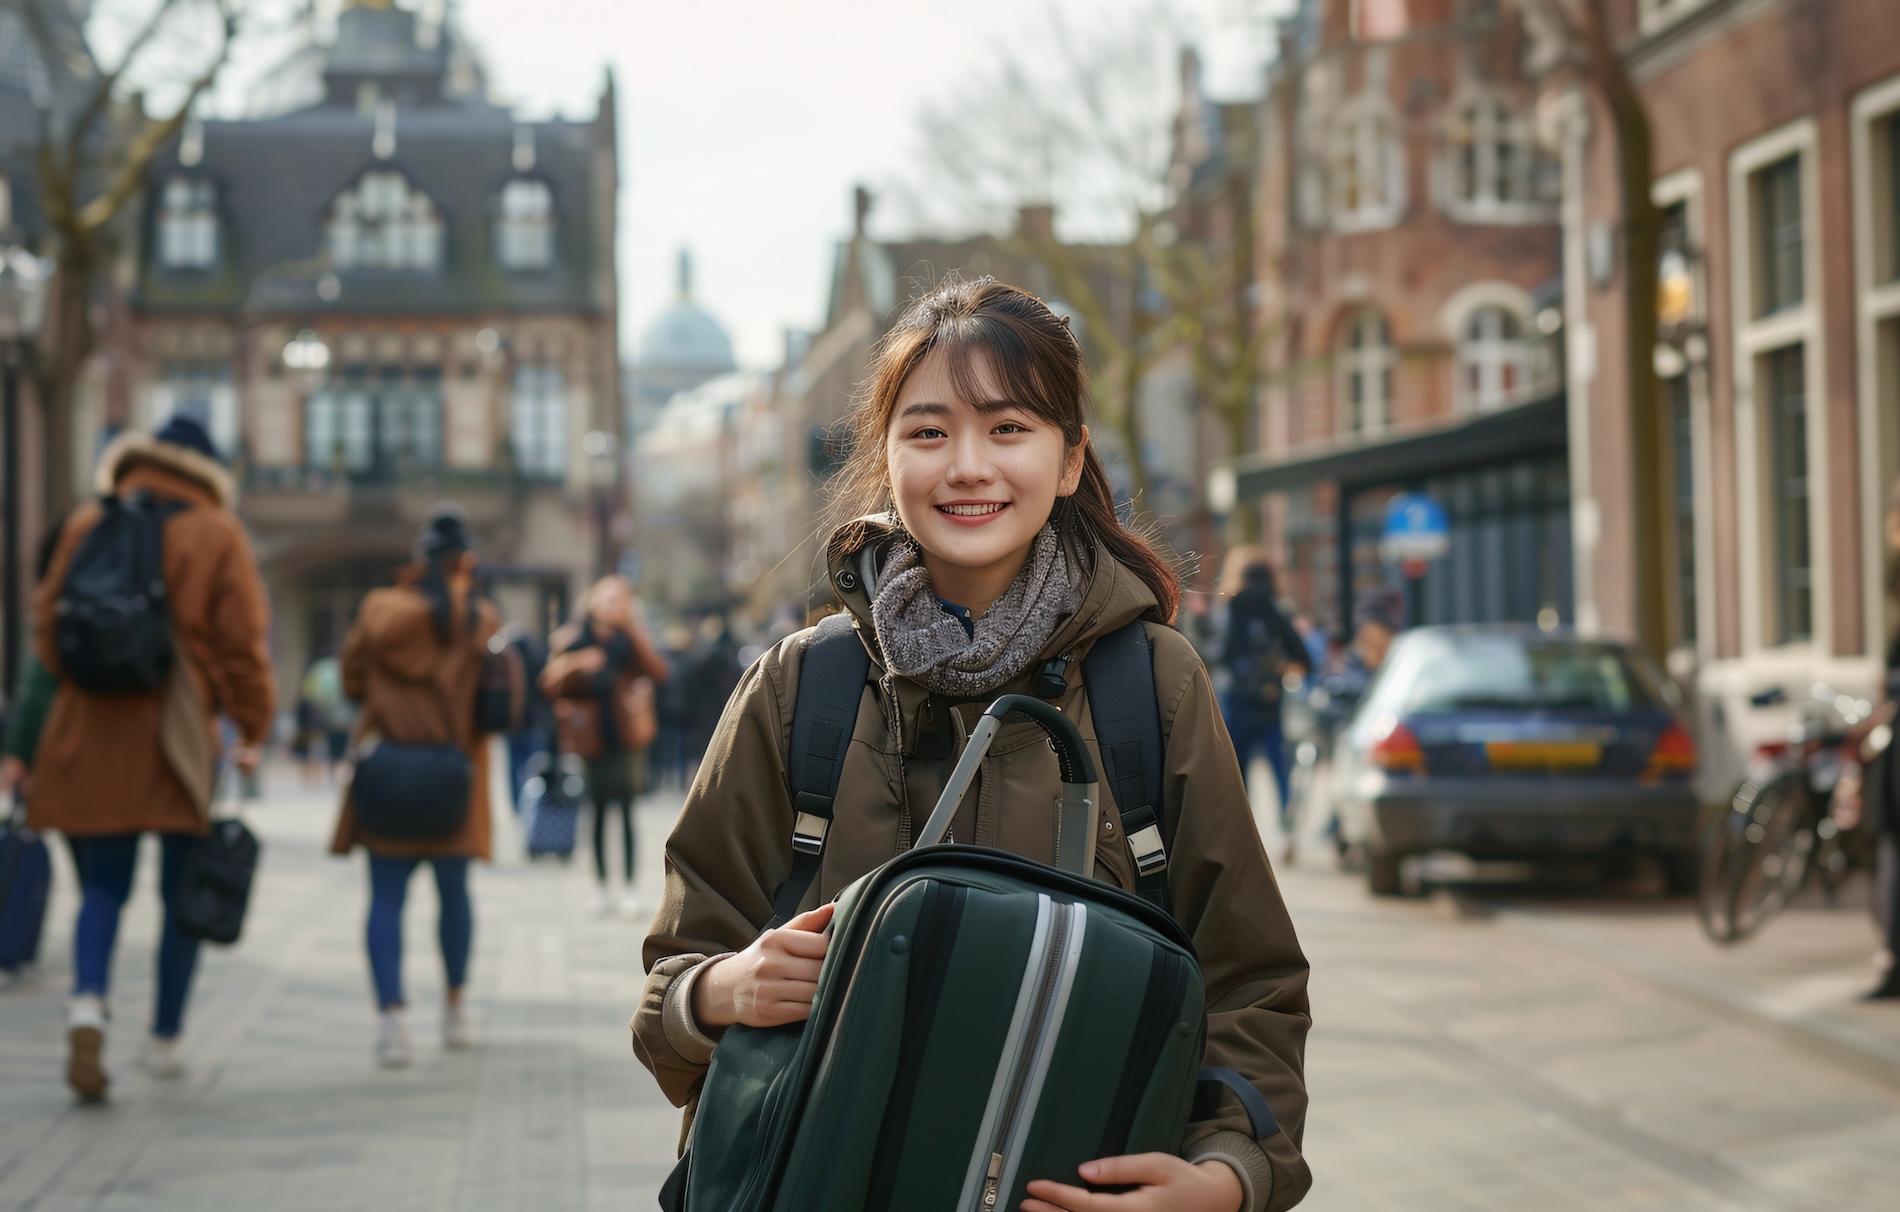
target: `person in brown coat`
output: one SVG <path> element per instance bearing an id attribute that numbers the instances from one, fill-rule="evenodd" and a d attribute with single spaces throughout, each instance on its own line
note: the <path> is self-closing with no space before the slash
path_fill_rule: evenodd
<path id="1" fill-rule="evenodd" d="M 467 878 L 470 860 L 491 858 L 491 827 L 485 739 L 476 727 L 476 699 L 488 640 L 499 628 L 494 606 L 475 594 L 475 548 L 459 509 L 440 505 L 418 538 L 416 563 L 402 571 L 395 586 L 367 594 L 341 652 L 345 695 L 362 706 L 353 743 L 359 761 L 343 802 L 330 849 L 341 856 L 360 844 L 367 852 L 372 895 L 365 936 L 381 1023 L 375 1055 L 383 1067 L 402 1068 L 411 1060 L 402 983 L 402 911 L 411 874 L 426 859 L 433 869 L 439 900 L 439 938 L 448 980 L 442 1039 L 451 1050 L 470 1047 L 474 1038 L 463 1000 L 474 925 Z M 436 835 L 415 836 L 392 821 L 364 820 L 358 799 L 382 802 L 375 780 L 404 777 L 408 760 L 444 757 L 457 768 L 453 827 Z M 431 789 L 455 784 L 425 773 Z"/>
<path id="2" fill-rule="evenodd" d="M 657 726 L 654 686 L 667 681 L 670 668 L 649 635 L 639 603 L 628 579 L 615 575 L 598 580 L 583 597 L 583 615 L 549 637 L 549 657 L 540 677 L 542 691 L 554 700 L 558 745 L 585 758 L 587 793 L 593 805 L 593 848 L 598 885 L 593 908 L 600 913 L 612 908 L 606 845 L 608 813 L 617 813 L 621 826 L 624 887 L 619 908 L 630 916 L 638 909 L 634 891 L 636 851 L 633 808 L 644 779 L 646 752 Z M 589 736 L 576 736 L 576 724 L 586 726 Z M 577 715 L 569 715 L 578 703 L 588 708 Z"/>
<path id="3" fill-rule="evenodd" d="M 1237 1071 L 1261 1093 L 1285 1130 L 1259 1141 L 1236 1107 L 1190 1123 L 1181 1153 L 1098 1158 L 1081 1168 L 1091 1183 L 1136 1187 L 1121 1197 L 1099 1196 L 1041 1176 L 1028 1186 L 1030 1212 L 1108 1207 L 1195 1212 L 1276 1212 L 1298 1203 L 1312 1182 L 1300 1148 L 1307 1109 L 1302 1056 L 1310 1020 L 1306 961 L 1268 863 L 1206 669 L 1185 637 L 1172 629 L 1180 587 L 1168 564 L 1119 520 L 1108 479 L 1087 438 L 1083 354 L 1064 322 L 1028 293 L 985 279 L 948 285 L 919 301 L 886 339 L 856 426 L 841 499 L 855 508 L 892 510 L 843 525 L 828 542 L 829 573 L 871 662 L 816 875 L 795 918 L 773 930 L 774 894 L 792 870 L 795 811 L 787 778 L 793 708 L 811 630 L 784 639 L 750 668 L 733 696 L 667 845 L 666 892 L 643 949 L 648 978 L 632 1024 L 634 1050 L 690 1124 L 717 1041 L 734 1022 L 767 1028 L 808 1019 L 828 940 L 833 898 L 847 885 L 907 849 L 983 708 L 999 694 L 1030 693 L 1037 670 L 1067 656 L 1068 684 L 1052 701 L 1092 740 L 1096 727 L 1079 671 L 1097 640 L 1140 619 L 1148 636 L 1165 750 L 1164 811 L 1175 824 L 1166 875 L 1176 918 L 1191 936 L 1207 983 L 1207 1064 Z M 1058 762 L 1034 723 L 1003 726 L 951 828 L 951 839 L 1053 861 Z M 1137 875 L 1110 784 L 1103 782 L 1095 877 L 1133 892 Z"/>
<path id="4" fill-rule="evenodd" d="M 265 594 L 245 531 L 231 510 L 236 490 L 202 425 L 176 416 L 154 435 L 123 434 L 103 452 L 95 481 L 100 496 L 141 494 L 185 506 L 163 522 L 163 567 L 174 656 L 165 688 L 141 694 L 95 694 L 79 688 L 62 669 L 57 642 L 58 602 L 76 552 L 103 516 L 99 502 L 82 505 L 67 521 L 35 597 L 37 658 L 62 680 L 35 758 L 31 825 L 66 835 L 81 885 L 81 903 L 74 933 L 74 986 L 69 1012 L 68 1082 L 85 1101 L 103 1099 L 109 1083 L 101 1062 L 112 952 L 121 910 L 131 891 L 141 834 L 157 833 L 161 841 L 161 892 L 168 907 L 195 839 L 207 832 L 218 762 L 220 712 L 235 724 L 239 743 L 230 756 L 244 772 L 255 770 L 274 715 L 274 684 L 267 648 L 268 615 Z M 156 1077 L 181 1074 L 177 1044 L 199 944 L 173 927 L 169 907 L 160 937 L 156 1008 L 143 1066 Z"/>

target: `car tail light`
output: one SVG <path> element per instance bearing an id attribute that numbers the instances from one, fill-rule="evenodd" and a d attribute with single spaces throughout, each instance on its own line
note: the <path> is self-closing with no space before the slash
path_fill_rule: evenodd
<path id="1" fill-rule="evenodd" d="M 1388 715 L 1380 720 L 1375 728 L 1374 739 L 1368 751 L 1369 759 L 1373 765 L 1388 772 L 1425 773 L 1426 767 L 1424 751 L 1416 735 L 1395 717 Z"/>
<path id="2" fill-rule="evenodd" d="M 1697 758 L 1694 740 L 1680 723 L 1670 723 L 1659 736 L 1651 752 L 1644 775 L 1651 779 L 1671 775 L 1684 775 L 1693 773 Z"/>

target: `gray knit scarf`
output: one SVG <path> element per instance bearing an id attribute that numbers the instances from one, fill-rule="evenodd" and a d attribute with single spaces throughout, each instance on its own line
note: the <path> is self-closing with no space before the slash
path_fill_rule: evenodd
<path id="1" fill-rule="evenodd" d="M 955 698 L 986 695 L 1029 668 L 1064 619 L 1074 614 L 1080 605 L 1076 573 L 1052 524 L 1038 533 L 1024 566 L 1005 593 L 974 623 L 974 636 L 966 632 L 963 622 L 941 608 L 914 540 L 897 543 L 882 569 L 872 606 L 872 619 L 878 643 L 892 672 L 918 682 L 934 692 Z"/>

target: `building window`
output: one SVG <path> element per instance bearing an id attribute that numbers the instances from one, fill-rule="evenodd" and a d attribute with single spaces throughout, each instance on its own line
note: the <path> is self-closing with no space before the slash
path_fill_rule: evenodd
<path id="1" fill-rule="evenodd" d="M 311 396 L 305 408 L 305 463 L 310 467 L 341 472 L 354 479 L 377 480 L 393 478 L 407 472 L 432 470 L 441 467 L 443 432 L 440 368 L 431 366 L 411 370 L 389 365 L 374 373 L 357 365 Z"/>
<path id="2" fill-rule="evenodd" d="M 1756 172 L 1752 181 L 1757 247 L 1756 317 L 1762 317 L 1799 307 L 1805 298 L 1800 154 L 1785 157 Z"/>
<path id="3" fill-rule="evenodd" d="M 1778 639 L 1782 644 L 1809 640 L 1813 636 L 1809 469 L 1808 458 L 1805 346 L 1798 344 L 1771 351 L 1762 358 L 1767 386 L 1770 476 L 1770 507 L 1772 511 L 1774 592 L 1776 598 Z"/>
<path id="4" fill-rule="evenodd" d="M 1472 411 L 1489 411 L 1514 403 L 1526 396 L 1530 382 L 1530 346 L 1525 339 L 1521 320 L 1505 307 L 1493 305 L 1478 308 L 1466 319 L 1459 348 L 1460 385 L 1465 409 Z"/>
<path id="5" fill-rule="evenodd" d="M 1336 224 L 1360 227 L 1396 222 L 1402 204 L 1402 152 L 1391 115 L 1377 104 L 1361 103 L 1348 107 L 1337 120 L 1332 133 L 1329 158 L 1330 202 Z"/>
<path id="6" fill-rule="evenodd" d="M 154 430 L 175 415 L 186 416 L 204 427 L 222 456 L 228 458 L 235 453 L 238 442 L 237 400 L 229 362 L 208 360 L 168 360 L 163 365 L 152 395 L 151 418 Z"/>
<path id="7" fill-rule="evenodd" d="M 1683 373 L 1664 380 L 1670 426 L 1672 464 L 1674 561 L 1679 615 L 1678 643 L 1692 646 L 1697 638 L 1697 588 L 1695 554 L 1695 521 L 1694 472 L 1690 375 Z"/>
<path id="8" fill-rule="evenodd" d="M 1358 41 L 1374 41 L 1398 39 L 1405 36 L 1409 25 L 1406 0 L 1353 0 L 1351 11 L 1353 36 Z"/>
<path id="9" fill-rule="evenodd" d="M 398 172 L 377 169 L 363 175 L 356 184 L 338 195 L 331 205 L 327 221 L 327 242 L 331 262 L 335 267 L 404 270 L 433 270 L 441 264 L 444 239 L 444 221 L 433 200 Z"/>
<path id="10" fill-rule="evenodd" d="M 503 267 L 510 270 L 543 270 L 552 262 L 555 230 L 551 190 L 545 182 L 529 178 L 519 178 L 506 183 L 499 197 L 499 218 L 497 228 L 498 259 Z"/>
<path id="11" fill-rule="evenodd" d="M 522 476 L 537 479 L 558 480 L 565 478 L 568 455 L 568 425 L 564 375 L 558 367 L 546 365 L 521 365 L 514 372 L 511 433 L 516 471 Z"/>
<path id="12" fill-rule="evenodd" d="M 215 190 L 210 180 L 191 177 L 172 177 L 163 187 L 157 225 L 157 248 L 159 263 L 166 269 L 206 269 L 215 265 L 218 257 L 218 225 Z"/>
<path id="13" fill-rule="evenodd" d="M 1356 313 L 1342 331 L 1336 356 L 1338 397 L 1342 405 L 1340 425 L 1343 432 L 1356 434 L 1378 432 L 1389 422 L 1392 397 L 1393 371 L 1396 359 L 1385 320 L 1378 311 L 1368 308 Z"/>
<path id="14" fill-rule="evenodd" d="M 1453 209 L 1480 217 L 1548 203 L 1551 178 L 1548 159 L 1541 155 L 1528 120 L 1517 109 L 1498 97 L 1481 97 L 1456 107 L 1447 128 L 1447 171 L 1449 179 L 1449 200 Z"/>

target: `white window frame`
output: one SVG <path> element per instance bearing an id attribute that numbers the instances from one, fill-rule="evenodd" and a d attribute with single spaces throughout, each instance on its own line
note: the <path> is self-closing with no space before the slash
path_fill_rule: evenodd
<path id="1" fill-rule="evenodd" d="M 495 246 L 497 263 L 508 272 L 529 273 L 546 270 L 553 264 L 557 230 L 557 219 L 552 188 L 544 178 L 519 174 L 505 182 L 495 198 L 496 215 Z M 518 193 L 518 186 L 538 191 L 538 200 L 545 205 L 539 213 L 511 213 L 511 193 Z"/>
<path id="2" fill-rule="evenodd" d="M 436 199 L 404 173 L 390 167 L 376 167 L 357 177 L 331 200 L 324 217 L 324 247 L 330 264 L 339 269 L 433 273 L 441 271 L 447 255 L 447 219 Z M 380 217 L 377 221 L 378 239 L 373 245 L 364 245 L 362 224 L 355 213 L 366 200 L 377 202 L 380 210 L 397 199 L 416 211 L 412 214 Z M 388 191 L 391 181 L 402 187 L 395 194 Z M 376 255 L 365 256 L 366 247 Z"/>
<path id="3" fill-rule="evenodd" d="M 1506 409 L 1533 398 L 1532 375 L 1532 324 L 1535 310 L 1534 301 L 1528 291 L 1511 283 L 1499 281 L 1483 281 L 1466 285 L 1453 293 L 1441 307 L 1439 317 L 1442 330 L 1453 347 L 1452 370 L 1452 397 L 1456 415 L 1469 416 Z M 1465 330 L 1470 317 L 1479 310 L 1496 307 L 1510 313 L 1518 324 L 1524 357 L 1521 367 L 1521 382 L 1514 396 L 1493 407 L 1481 409 L 1466 387 L 1464 348 L 1466 341 Z"/>
<path id="4" fill-rule="evenodd" d="M 1706 338 L 1691 338 L 1702 345 L 1681 366 L 1666 369 L 1658 362 L 1660 376 L 1688 375 L 1694 522 L 1694 575 L 1696 583 L 1696 651 L 1700 659 L 1708 660 L 1716 655 L 1716 597 L 1712 489 L 1711 400 Z M 1705 254 L 1692 263 L 1693 293 L 1692 322 L 1707 320 L 1707 248 L 1705 196 L 1702 174 L 1696 168 L 1685 168 L 1658 178 L 1652 185 L 1652 201 L 1660 208 L 1682 204 L 1690 245 Z"/>
<path id="5" fill-rule="evenodd" d="M 1741 640 L 1743 655 L 1776 652 L 1826 658 L 1833 650 L 1831 521 L 1825 490 L 1829 482 L 1823 303 L 1821 273 L 1823 238 L 1817 167 L 1818 144 L 1814 119 L 1805 117 L 1753 139 L 1731 152 L 1728 165 L 1733 370 L 1737 442 L 1737 500 L 1752 505 L 1738 510 Z M 1797 344 L 1804 345 L 1808 455 L 1809 511 L 1811 639 L 1783 644 L 1775 636 L 1771 508 L 1765 410 L 1759 398 L 1758 365 L 1767 354 Z M 1756 318 L 1757 240 L 1753 174 L 1791 155 L 1799 155 L 1803 254 L 1803 301 L 1799 306 Z"/>
<path id="6" fill-rule="evenodd" d="M 1857 342 L 1857 385 L 1862 487 L 1863 655 L 1878 659 L 1884 652 L 1886 605 L 1884 592 L 1885 522 L 1888 495 L 1900 467 L 1900 419 L 1880 409 L 1883 373 L 1880 334 L 1886 324 L 1900 325 L 1900 278 L 1882 281 L 1879 252 L 1886 251 L 1890 261 L 1900 243 L 1900 229 L 1886 233 L 1885 251 L 1877 227 L 1884 217 L 1879 212 L 1882 167 L 1874 141 L 1875 129 L 1900 120 L 1900 75 L 1892 76 L 1855 94 L 1850 107 L 1850 154 L 1852 162 Z M 1900 364 L 1885 369 L 1897 381 L 1887 386 L 1900 392 Z"/>
<path id="7" fill-rule="evenodd" d="M 1384 99 L 1366 94 L 1343 105 L 1328 125 L 1324 145 L 1326 204 L 1334 231 L 1345 233 L 1391 228 L 1402 218 L 1406 207 L 1406 148 L 1400 134 L 1398 117 Z M 1368 157 L 1381 180 L 1381 195 L 1376 203 L 1367 204 L 1362 186 L 1359 205 L 1349 210 L 1341 202 L 1337 166 L 1348 157 L 1341 154 L 1343 144 L 1349 143 L 1356 174 L 1365 177 Z M 1368 134 L 1368 130 L 1385 135 L 1383 139 Z"/>
<path id="8" fill-rule="evenodd" d="M 1658 33 L 1677 24 L 1691 13 L 1703 7 L 1710 0 L 1639 0 L 1638 9 L 1639 32 L 1645 36 Z"/>
<path id="9" fill-rule="evenodd" d="M 167 177 L 160 185 L 154 229 L 156 259 L 162 269 L 177 271 L 201 271 L 215 268 L 219 262 L 221 239 L 215 183 L 201 175 L 182 173 Z M 173 208 L 172 201 L 175 186 L 190 191 L 190 197 L 183 208 Z"/>
<path id="10" fill-rule="evenodd" d="M 1537 139 L 1528 104 L 1492 90 L 1471 90 L 1460 95 L 1445 111 L 1439 153 L 1434 162 L 1435 184 L 1440 207 L 1457 222 L 1523 226 L 1557 222 L 1558 211 L 1556 198 L 1538 198 L 1537 189 L 1554 167 L 1546 168 L 1544 150 Z M 1495 146 L 1506 141 L 1513 143 L 1523 159 L 1519 171 L 1526 194 L 1521 198 L 1506 200 L 1498 196 L 1501 179 L 1495 160 Z M 1484 188 L 1476 188 L 1469 199 L 1459 195 L 1461 145 L 1455 137 L 1461 125 L 1472 126 L 1471 142 L 1477 149 L 1477 173 Z M 1490 121 L 1473 120 L 1469 115 L 1480 107 L 1492 116 Z M 1498 129 L 1498 112 L 1502 111 L 1502 130 Z"/>
<path id="11" fill-rule="evenodd" d="M 515 365 L 510 380 L 509 439 L 517 475 L 524 479 L 548 483 L 564 482 L 574 469 L 570 438 L 575 399 L 562 364 L 551 362 L 534 362 Z"/>
<path id="12" fill-rule="evenodd" d="M 1350 310 L 1339 327 L 1334 342 L 1335 431 L 1341 440 L 1367 439 L 1380 434 L 1392 423 L 1393 398 L 1399 360 L 1390 320 L 1383 310 L 1371 304 L 1358 304 Z M 1351 391 L 1354 378 L 1362 376 L 1368 383 L 1380 384 L 1380 395 L 1363 400 L 1363 424 L 1356 428 L 1351 424 Z M 1354 334 L 1368 318 L 1378 320 L 1383 330 L 1384 343 L 1375 349 L 1360 349 L 1352 344 Z"/>

